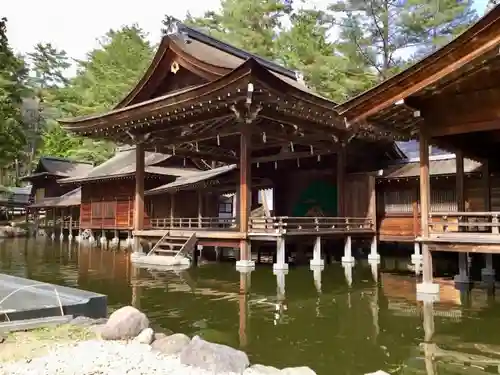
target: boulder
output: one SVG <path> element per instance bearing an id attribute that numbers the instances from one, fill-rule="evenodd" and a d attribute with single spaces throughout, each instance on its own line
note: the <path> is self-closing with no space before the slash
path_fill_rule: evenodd
<path id="1" fill-rule="evenodd" d="M 245 370 L 242 375 L 280 375 L 282 374 L 281 370 L 278 369 L 274 367 L 261 365 L 257 364 L 258 365 L 253 365 Z"/>
<path id="2" fill-rule="evenodd" d="M 125 340 L 134 338 L 145 329 L 149 327 L 149 321 L 145 314 L 144 314 L 132 306 L 126 306 L 117 310 L 111 314 L 106 324 L 100 330 L 101 338 L 105 340 Z"/>
<path id="3" fill-rule="evenodd" d="M 133 341 L 139 343 L 144 344 L 148 344 L 148 345 L 152 343 L 154 338 L 154 333 L 153 329 L 149 328 L 145 328 L 138 336 L 135 337 Z"/>
<path id="4" fill-rule="evenodd" d="M 166 338 L 168 335 L 164 333 L 158 333 L 156 332 L 154 333 L 153 342 L 159 340 Z"/>
<path id="5" fill-rule="evenodd" d="M 316 374 L 313 370 L 308 367 L 303 366 L 301 367 L 292 367 L 286 368 L 281 371 L 281 374 L 286 375 L 316 375 Z"/>
<path id="6" fill-rule="evenodd" d="M 151 345 L 152 349 L 158 351 L 163 354 L 168 355 L 175 355 L 179 353 L 188 346 L 191 340 L 189 337 L 181 333 L 178 333 L 155 340 Z"/>
<path id="7" fill-rule="evenodd" d="M 380 370 L 377 371 L 372 373 L 368 373 L 364 375 L 390 375 L 387 372 Z"/>
<path id="8" fill-rule="evenodd" d="M 184 350 L 180 353 L 180 360 L 182 364 L 198 367 L 209 371 L 213 373 L 222 373 L 227 372 L 242 373 L 249 365 L 249 360 L 245 352 L 243 352 L 224 345 L 211 343 L 204 340 L 197 336 L 195 336 Z"/>

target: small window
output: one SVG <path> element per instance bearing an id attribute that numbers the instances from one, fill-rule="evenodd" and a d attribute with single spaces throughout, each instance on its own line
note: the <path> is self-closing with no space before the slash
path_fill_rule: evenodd
<path id="1" fill-rule="evenodd" d="M 100 202 L 92 202 L 91 205 L 91 216 L 94 218 L 101 218 L 102 214 L 102 203 Z"/>
<path id="2" fill-rule="evenodd" d="M 230 203 L 220 203 L 219 206 L 219 213 L 232 213 L 232 204 Z"/>
<path id="3" fill-rule="evenodd" d="M 116 203 L 114 202 L 106 202 L 108 203 L 103 203 L 104 209 L 103 207 L 104 214 L 103 218 L 107 219 L 111 219 L 115 218 L 116 214 Z"/>

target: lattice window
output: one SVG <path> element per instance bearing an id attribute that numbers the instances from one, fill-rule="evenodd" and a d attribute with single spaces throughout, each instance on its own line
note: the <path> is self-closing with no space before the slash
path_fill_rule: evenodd
<path id="1" fill-rule="evenodd" d="M 413 211 L 413 203 L 415 199 L 415 190 L 406 189 L 408 190 L 394 191 L 385 191 L 383 196 L 384 208 L 385 213 L 405 213 L 411 214 Z"/>
<path id="2" fill-rule="evenodd" d="M 106 202 L 104 203 L 103 204 L 103 218 L 106 219 L 114 219 L 116 215 L 116 202 Z"/>
<path id="3" fill-rule="evenodd" d="M 436 190 L 431 189 L 430 206 L 430 212 L 457 212 L 458 208 L 456 195 L 456 191 L 453 189 L 445 189 L 447 190 L 442 189 Z"/>

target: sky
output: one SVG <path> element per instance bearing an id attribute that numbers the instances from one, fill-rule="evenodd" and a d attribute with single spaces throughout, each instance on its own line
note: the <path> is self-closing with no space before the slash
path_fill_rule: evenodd
<path id="1" fill-rule="evenodd" d="M 2 0 L 0 16 L 8 17 L 8 34 L 9 42 L 16 52 L 23 53 L 30 52 L 35 44 L 40 42 L 45 43 L 50 42 L 59 49 L 64 49 L 71 58 L 82 59 L 87 52 L 96 47 L 96 40 L 109 30 L 136 23 L 149 34 L 150 40 L 154 43 L 158 43 L 160 39 L 161 20 L 167 13 L 182 20 L 188 11 L 195 16 L 201 15 L 208 10 L 216 10 L 220 5 L 220 0 L 143 0 L 135 1 L 113 0 L 87 0 L 76 2 L 65 0 L 28 0 L 22 1 Z M 487 0 L 474 0 L 475 7 L 481 16 L 484 12 Z M 322 7 L 331 2 L 331 0 L 305 0 L 309 5 Z"/>

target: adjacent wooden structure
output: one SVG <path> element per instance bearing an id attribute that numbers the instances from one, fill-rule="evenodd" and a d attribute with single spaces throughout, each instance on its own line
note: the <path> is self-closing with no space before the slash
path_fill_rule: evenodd
<path id="1" fill-rule="evenodd" d="M 500 140 L 500 122 L 498 117 L 500 88 L 499 74 L 500 60 L 498 50 L 500 43 L 500 7 L 496 6 L 473 26 L 450 43 L 411 67 L 387 80 L 376 87 L 341 105 L 337 109 L 353 127 L 367 123 L 384 130 L 396 138 L 403 139 L 418 138 L 420 143 L 420 185 L 421 241 L 423 245 L 423 283 L 419 290 L 436 292 L 437 288 L 432 282 L 432 260 L 430 251 L 448 251 L 496 253 L 500 251 L 500 239 L 498 227 L 498 212 L 492 211 L 490 182 L 490 173 L 497 165 L 497 152 Z M 435 144 L 457 154 L 456 195 L 458 212 L 430 212 L 430 201 L 431 191 L 429 169 L 430 162 L 428 149 L 430 144 Z M 464 181 L 463 157 L 469 157 L 483 162 L 485 170 L 482 197 L 488 210 L 473 212 L 465 212 L 466 185 Z M 494 274 L 490 256 L 486 256 L 486 267 L 483 274 Z M 467 281 L 466 262 L 460 262 L 462 280 Z"/>

